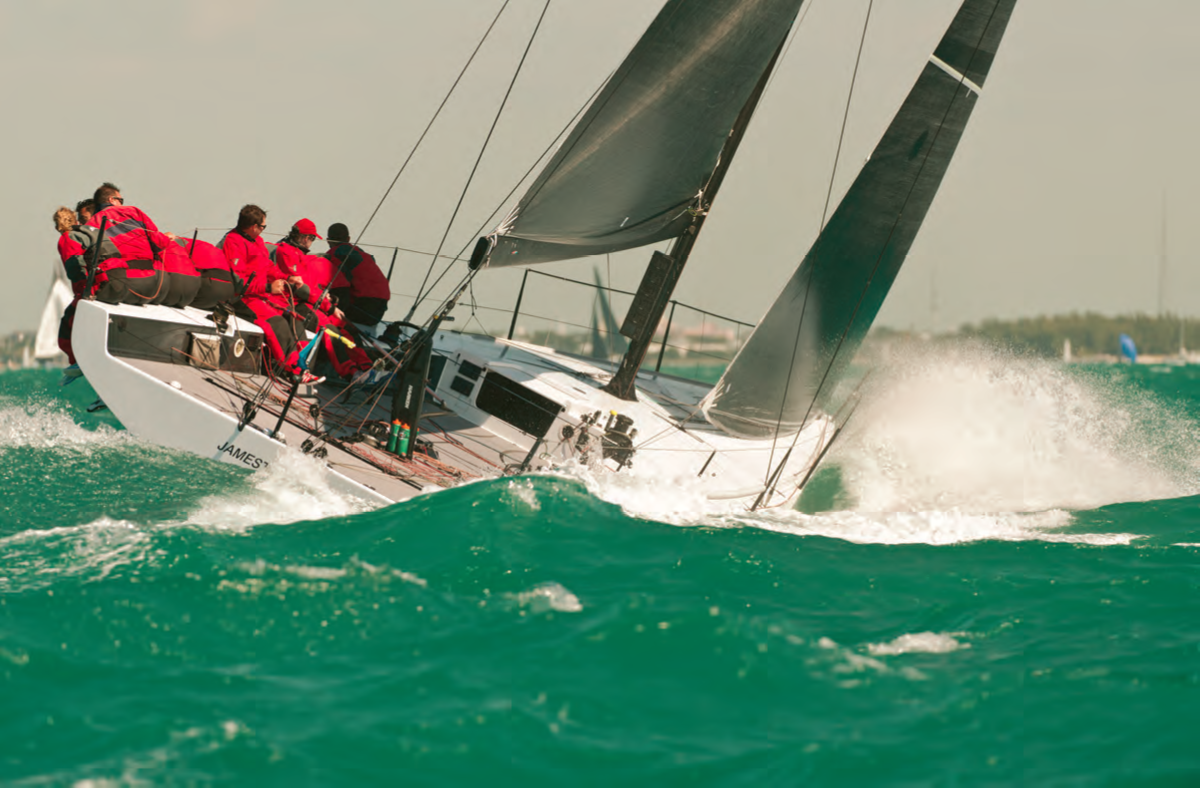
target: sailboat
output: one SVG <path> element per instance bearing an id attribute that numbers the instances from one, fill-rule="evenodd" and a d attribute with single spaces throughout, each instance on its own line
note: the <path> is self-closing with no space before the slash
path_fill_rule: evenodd
<path id="1" fill-rule="evenodd" d="M 63 267 L 56 262 L 53 266 L 53 276 L 49 292 L 43 309 L 35 339 L 32 356 L 35 360 L 44 364 L 65 363 L 66 357 L 59 347 L 58 342 L 60 323 L 63 313 L 73 299 L 73 294 Z"/>
<path id="2" fill-rule="evenodd" d="M 383 334 L 385 385 L 302 384 L 263 375 L 261 332 L 233 316 L 219 322 L 198 310 L 80 303 L 72 339 L 81 368 L 113 413 L 129 430 L 147 440 L 255 471 L 276 462 L 286 450 L 299 450 L 322 462 L 331 486 L 382 504 L 470 481 L 582 465 L 596 472 L 693 487 L 711 502 L 748 509 L 793 505 L 854 408 L 854 397 L 845 390 L 848 368 L 909 251 L 980 95 L 1016 0 L 965 0 L 873 152 L 786 285 L 714 385 L 675 376 L 647 365 L 648 353 L 704 224 L 797 19 L 802 0 L 669 0 L 511 210 L 475 247 L 460 286 L 421 322 L 394 323 Z M 670 251 L 654 251 L 619 332 L 630 341 L 619 363 L 563 353 L 526 342 L 449 330 L 451 315 L 470 285 L 485 286 L 488 270 L 600 255 L 666 242 Z"/>
<path id="3" fill-rule="evenodd" d="M 590 328 L 590 358 L 598 360 L 607 361 L 624 353 L 628 345 L 621 335 L 616 317 L 606 291 L 601 282 L 599 269 L 593 270 L 596 293 Z"/>

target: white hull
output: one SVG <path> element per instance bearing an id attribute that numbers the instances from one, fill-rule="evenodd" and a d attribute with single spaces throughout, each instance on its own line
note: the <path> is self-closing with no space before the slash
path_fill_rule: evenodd
<path id="1" fill-rule="evenodd" d="M 522 343 L 445 331 L 437 333 L 426 406 L 419 426 L 421 439 L 432 449 L 405 460 L 361 439 L 363 422 L 388 422 L 391 398 L 331 383 L 301 388 L 276 436 L 287 388 L 255 373 L 254 347 L 262 340 L 259 329 L 233 317 L 224 336 L 219 369 L 203 362 L 191 348 L 190 334 L 198 333 L 218 342 L 212 320 L 204 311 L 80 302 L 72 338 L 78 362 L 93 387 L 127 429 L 144 440 L 250 470 L 270 465 L 289 447 L 318 451 L 332 487 L 380 503 L 401 501 L 423 492 L 508 473 L 547 471 L 582 462 L 598 473 L 615 473 L 663 484 L 698 485 L 709 500 L 728 504 L 782 506 L 794 504 L 803 483 L 833 437 L 834 423 L 823 416 L 802 431 L 771 493 L 765 494 L 769 469 L 786 454 L 794 439 L 750 440 L 733 437 L 706 423 L 696 407 L 710 386 L 656 373 L 639 375 L 637 403 L 619 400 L 599 389 L 612 373 L 594 363 Z M 625 452 L 603 450 L 612 446 L 614 413 L 629 425 Z M 260 403 L 242 429 L 238 426 L 248 402 Z"/>

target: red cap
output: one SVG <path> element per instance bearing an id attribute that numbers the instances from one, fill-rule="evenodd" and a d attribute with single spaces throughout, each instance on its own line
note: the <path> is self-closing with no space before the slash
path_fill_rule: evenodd
<path id="1" fill-rule="evenodd" d="M 295 223 L 293 226 L 296 231 L 302 235 L 312 235 L 319 239 L 323 238 L 317 232 L 316 224 L 307 218 L 303 218 Z"/>

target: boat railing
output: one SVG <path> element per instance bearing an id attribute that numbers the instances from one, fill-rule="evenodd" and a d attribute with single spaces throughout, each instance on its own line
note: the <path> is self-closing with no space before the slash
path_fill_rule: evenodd
<path id="1" fill-rule="evenodd" d="M 617 361 L 625 350 L 626 340 L 619 332 L 619 321 L 613 314 L 624 315 L 635 296 L 633 292 L 550 273 L 529 267 L 523 273 L 515 305 L 511 308 L 474 304 L 472 310 L 510 316 L 507 339 L 529 338 L 537 344 L 603 361 Z M 672 299 L 656 333 L 657 350 L 652 349 L 643 366 L 675 374 L 703 379 L 728 365 L 755 325 Z M 593 291 L 593 322 L 588 323 L 541 314 L 523 308 L 531 274 L 546 280 Z M 410 255 L 432 257 L 431 253 L 396 245 L 360 243 L 374 257 L 390 283 L 399 257 Z M 196 228 L 194 232 L 203 234 L 205 240 L 215 243 L 226 230 L 218 228 Z M 479 321 L 471 320 L 460 329 L 470 334 L 472 324 L 478 323 L 478 332 L 492 334 Z M 416 294 L 392 291 L 395 301 L 415 298 Z M 565 303 L 562 299 L 531 299 L 531 301 Z M 283 235 L 263 234 L 272 243 Z M 448 262 L 456 257 L 443 255 Z"/>
<path id="2" fill-rule="evenodd" d="M 528 326 L 531 321 L 544 326 L 554 326 L 557 331 L 544 330 L 538 343 L 547 346 L 564 345 L 558 349 L 607 360 L 616 360 L 624 352 L 625 342 L 614 314 L 623 314 L 634 297 L 633 292 L 550 273 L 530 268 L 524 272 L 507 332 L 508 340 L 538 334 Z M 722 368 L 730 362 L 755 325 L 672 299 L 656 333 L 657 349 L 648 354 L 645 366 L 661 371 L 665 366 L 670 373 L 703 376 L 713 368 Z M 531 285 L 531 275 L 565 285 L 594 291 L 592 321 L 587 323 L 543 315 L 523 308 Z M 601 341 L 606 347 L 596 348 Z"/>

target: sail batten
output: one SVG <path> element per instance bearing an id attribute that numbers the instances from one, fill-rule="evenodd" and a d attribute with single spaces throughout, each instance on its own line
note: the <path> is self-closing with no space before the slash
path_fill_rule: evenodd
<path id="1" fill-rule="evenodd" d="M 861 343 L 899 271 L 932 202 L 978 98 L 1016 0 L 966 0 L 872 154 L 786 286 L 701 406 L 706 416 L 713 423 L 734 434 L 752 437 L 795 434 L 813 409 L 830 405 L 838 380 Z"/>
<path id="2" fill-rule="evenodd" d="M 608 253 L 651 244 L 678 236 L 690 225 L 693 210 L 702 209 L 702 192 L 737 117 L 793 23 L 803 0 L 729 0 L 720 3 L 669 0 L 507 219 L 491 236 L 490 266 L 524 265 Z"/>

